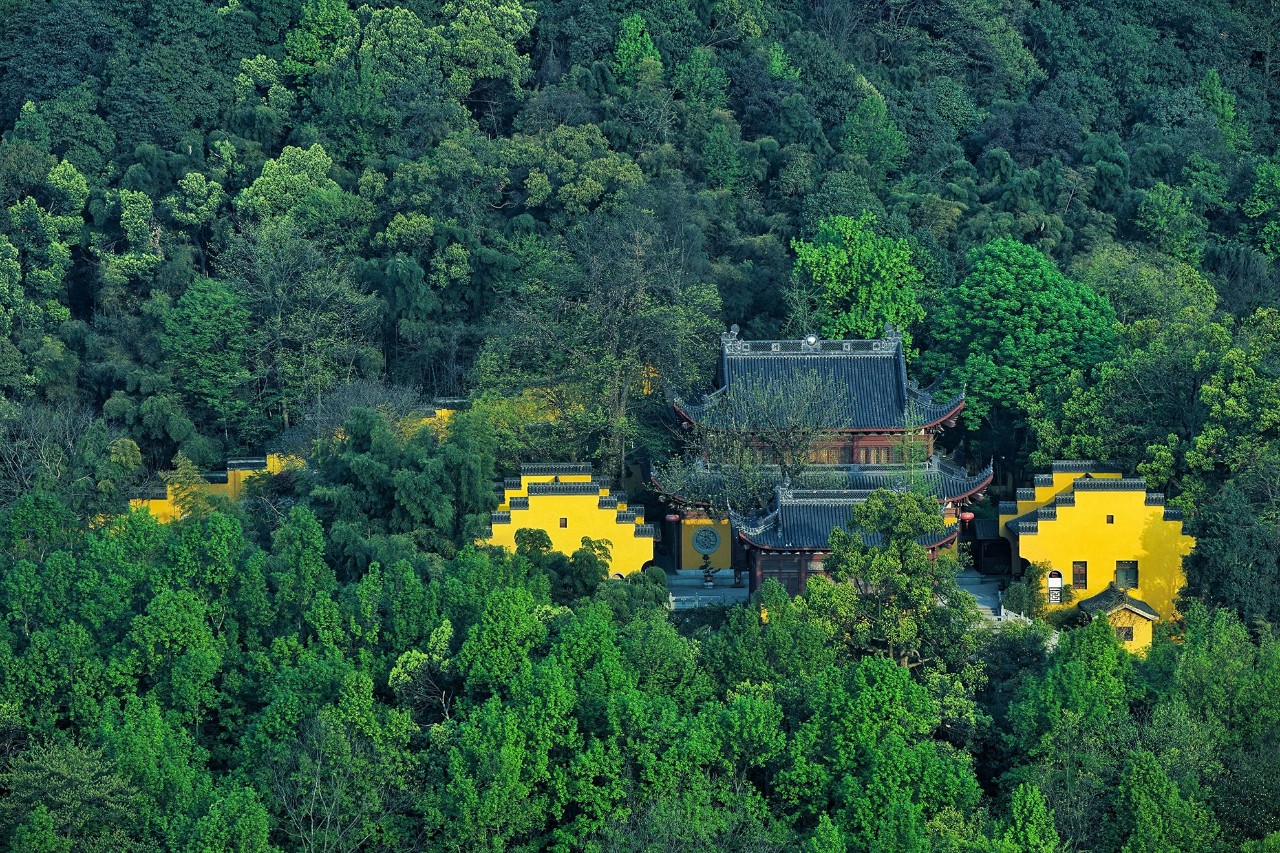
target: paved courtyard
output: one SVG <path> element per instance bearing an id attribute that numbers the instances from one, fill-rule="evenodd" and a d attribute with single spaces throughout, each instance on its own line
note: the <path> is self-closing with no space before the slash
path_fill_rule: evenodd
<path id="1" fill-rule="evenodd" d="M 735 588 L 733 584 L 733 572 L 726 569 L 719 572 L 714 576 L 712 589 L 706 589 L 703 585 L 703 573 L 699 570 L 667 571 L 667 584 L 672 600 L 672 608 L 677 610 L 716 605 L 724 605 L 742 603 L 748 599 L 747 581 L 744 573 L 741 587 Z"/>

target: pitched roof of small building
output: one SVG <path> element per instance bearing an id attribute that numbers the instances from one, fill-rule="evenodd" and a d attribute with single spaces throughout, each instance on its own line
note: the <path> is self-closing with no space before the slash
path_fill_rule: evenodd
<path id="1" fill-rule="evenodd" d="M 835 389 L 837 397 L 833 405 L 831 429 L 857 431 L 892 431 L 931 426 L 955 418 L 964 403 L 964 393 L 935 400 L 932 387 L 923 389 L 908 377 L 901 335 L 888 327 L 884 339 L 828 341 L 813 336 L 800 340 L 748 341 L 739 339 L 736 327 L 722 336 L 721 378 L 724 386 L 698 404 L 677 401 L 677 408 L 697 422 L 708 412 L 708 404 L 716 395 L 730 393 L 735 386 L 798 384 L 811 375 Z"/>
<path id="2" fill-rule="evenodd" d="M 831 534 L 837 528 L 847 528 L 854 508 L 866 500 L 869 492 L 858 490 L 797 490 L 779 487 L 769 512 L 751 517 L 732 515 L 731 520 L 741 537 L 750 544 L 763 550 L 786 551 L 828 551 Z M 952 524 L 937 532 L 918 539 L 922 546 L 932 548 L 946 544 L 958 536 L 958 525 Z M 879 545 L 879 533 L 865 533 L 862 538 L 867 545 Z"/>
<path id="3" fill-rule="evenodd" d="M 1156 621 L 1160 618 L 1158 612 L 1146 602 L 1129 595 L 1126 591 L 1119 588 L 1113 582 L 1103 591 L 1079 603 L 1079 608 L 1092 616 L 1107 615 L 1123 609 L 1127 609 L 1149 620 Z"/>

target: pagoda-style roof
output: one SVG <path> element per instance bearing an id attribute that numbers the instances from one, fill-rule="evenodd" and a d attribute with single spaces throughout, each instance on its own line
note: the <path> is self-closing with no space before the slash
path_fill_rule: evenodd
<path id="1" fill-rule="evenodd" d="M 1160 620 L 1159 613 L 1147 603 L 1131 596 L 1126 591 L 1118 588 L 1114 582 L 1103 591 L 1078 603 L 1079 608 L 1093 617 L 1100 615 L 1109 615 L 1120 610 L 1128 610 L 1152 621 Z"/>
<path id="2" fill-rule="evenodd" d="M 731 520 L 739 535 L 747 544 L 763 550 L 822 552 L 829 551 L 831 533 L 838 528 L 847 528 L 854 508 L 866 500 L 869 492 L 862 490 L 810 490 L 779 487 L 769 511 L 748 518 L 731 513 Z M 940 547 L 955 539 L 960 531 L 954 523 L 939 531 L 922 537 L 918 541 L 924 548 Z M 862 538 L 868 546 L 880 544 L 880 533 L 865 533 Z"/>
<path id="3" fill-rule="evenodd" d="M 783 388 L 813 375 L 835 392 L 829 429 L 840 431 L 884 432 L 935 426 L 955 418 L 964 404 L 964 394 L 935 399 L 932 388 L 923 389 L 908 377 L 901 335 L 888 326 L 884 339 L 829 341 L 812 336 L 799 340 L 747 341 L 739 339 L 736 327 L 722 335 L 721 388 L 698 403 L 676 402 L 677 408 L 693 422 L 704 418 L 716 395 L 732 393 L 736 386 L 759 387 L 765 384 Z"/>

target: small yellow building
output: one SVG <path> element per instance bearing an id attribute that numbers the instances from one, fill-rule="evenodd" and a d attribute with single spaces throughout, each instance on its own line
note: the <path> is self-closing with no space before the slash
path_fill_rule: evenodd
<path id="1" fill-rule="evenodd" d="M 1042 588 L 1051 611 L 1077 606 L 1091 617 L 1105 616 L 1114 626 L 1125 647 L 1132 651 L 1146 650 L 1151 641 L 1153 621 L 1176 616 L 1175 599 L 1186 581 L 1181 561 L 1194 547 L 1194 539 L 1184 533 L 1180 511 L 1165 507 L 1164 494 L 1149 492 L 1143 479 L 1122 477 L 1120 473 L 1088 461 L 1053 462 L 1051 473 L 1036 476 L 1033 489 L 1019 489 L 1016 501 L 1000 504 L 1000 533 L 1011 542 L 1015 573 L 1033 562 L 1048 566 Z"/>
<path id="2" fill-rule="evenodd" d="M 269 454 L 264 457 L 229 459 L 225 471 L 204 473 L 204 482 L 196 487 L 201 494 L 221 497 L 232 501 L 238 500 L 250 479 L 266 474 L 277 474 L 286 469 L 305 466 L 305 462 L 298 457 L 284 454 Z M 169 523 L 181 517 L 182 513 L 177 493 L 182 488 L 169 485 L 158 489 L 154 493 L 130 500 L 130 509 L 146 509 L 160 523 Z"/>
<path id="3" fill-rule="evenodd" d="M 515 533 L 521 529 L 538 529 L 548 534 L 554 550 L 569 555 L 580 548 L 583 537 L 609 542 L 610 574 L 618 578 L 639 571 L 653 559 L 655 527 L 645 523 L 642 510 L 633 510 L 593 477 L 590 465 L 573 463 L 524 464 L 520 478 L 509 478 L 504 485 L 504 499 L 491 518 L 491 533 L 485 543 L 515 550 Z"/>

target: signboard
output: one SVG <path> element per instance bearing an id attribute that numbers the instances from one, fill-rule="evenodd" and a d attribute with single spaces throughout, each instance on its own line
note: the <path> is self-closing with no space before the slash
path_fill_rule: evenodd
<path id="1" fill-rule="evenodd" d="M 1057 570 L 1049 571 L 1048 578 L 1048 604 L 1062 604 L 1063 579 L 1061 573 Z"/>

